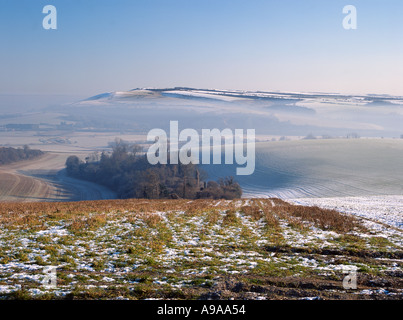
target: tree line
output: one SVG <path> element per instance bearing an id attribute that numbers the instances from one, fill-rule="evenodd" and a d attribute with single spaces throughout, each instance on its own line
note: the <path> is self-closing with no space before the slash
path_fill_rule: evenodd
<path id="1" fill-rule="evenodd" d="M 30 149 L 26 144 L 23 148 L 1 147 L 0 148 L 0 165 L 3 165 L 19 161 L 25 160 L 32 159 L 44 154 L 41 150 Z"/>
<path id="2" fill-rule="evenodd" d="M 76 156 L 70 156 L 66 161 L 66 171 L 69 176 L 94 182 L 105 186 L 116 192 L 119 198 L 125 199 L 130 198 L 145 198 L 149 199 L 174 198 L 199 199 L 203 198 L 218 199 L 230 199 L 241 198 L 242 190 L 239 184 L 231 177 L 225 177 L 215 181 L 207 181 L 207 174 L 196 165 L 192 164 L 185 165 L 181 164 L 160 164 L 154 165 L 150 164 L 138 145 L 132 145 L 117 139 L 112 147 L 112 153 L 102 152 L 100 157 L 95 154 L 88 157 L 83 161 Z"/>

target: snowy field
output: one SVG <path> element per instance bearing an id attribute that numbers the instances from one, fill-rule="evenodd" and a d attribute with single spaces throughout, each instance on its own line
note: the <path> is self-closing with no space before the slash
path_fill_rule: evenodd
<path id="1" fill-rule="evenodd" d="M 296 206 L 277 199 L 246 199 L 230 201 L 209 200 L 195 201 L 138 200 L 65 203 L 8 204 L 2 207 L 0 213 L 0 299 L 61 299 L 65 298 L 86 299 L 207 299 L 306 299 L 314 297 L 328 299 L 401 299 L 403 293 L 402 272 L 402 235 L 395 228 L 373 228 L 379 224 L 367 224 L 365 219 L 326 210 Z M 345 290 L 342 285 L 346 265 L 358 268 L 359 286 L 356 291 Z M 50 266 L 57 268 L 57 288 L 44 288 L 45 268 Z"/>
<path id="2" fill-rule="evenodd" d="M 236 176 L 236 179 L 243 189 L 243 197 L 248 198 L 252 197 L 267 198 L 274 197 L 284 199 L 309 198 L 358 197 L 399 195 L 403 194 L 403 168 L 402 164 L 403 152 L 403 139 L 327 139 L 323 140 L 305 140 L 256 143 L 256 168 L 254 174 L 247 176 Z M 228 175 L 235 176 L 235 168 L 227 165 L 212 165 L 203 167 L 212 179 Z"/>
<path id="3" fill-rule="evenodd" d="M 286 200 L 290 203 L 298 205 L 311 206 L 317 206 L 324 209 L 333 209 L 343 213 L 361 218 L 364 225 L 373 232 L 377 232 L 378 236 L 388 239 L 397 246 L 403 246 L 403 196 L 383 196 L 361 197 L 310 198 L 292 199 Z"/>
<path id="4" fill-rule="evenodd" d="M 300 205 L 316 206 L 327 209 L 334 209 L 338 211 L 371 220 L 380 222 L 387 225 L 403 230 L 403 196 L 400 195 L 390 196 L 355 197 L 316 198 L 310 198 L 290 199 L 287 201 Z"/>

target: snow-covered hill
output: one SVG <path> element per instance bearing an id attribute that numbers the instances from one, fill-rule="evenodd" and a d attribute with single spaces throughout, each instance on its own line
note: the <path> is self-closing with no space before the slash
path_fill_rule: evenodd
<path id="1" fill-rule="evenodd" d="M 94 109 L 84 109 L 97 107 L 97 116 L 116 121 L 135 119 L 145 127 L 151 129 L 159 126 L 161 122 L 168 123 L 170 119 L 186 122 L 187 127 L 196 129 L 207 128 L 251 128 L 256 129 L 257 135 L 304 136 L 309 135 L 344 136 L 352 132 L 362 136 L 397 137 L 401 135 L 401 123 L 403 123 L 403 101 L 402 97 L 372 95 L 357 95 L 351 96 L 338 94 L 320 93 L 275 92 L 205 89 L 198 89 L 178 87 L 161 89 L 155 88 L 141 88 L 128 91 L 122 91 L 103 93 L 75 103 L 71 105 L 73 113 L 77 113 L 77 108 L 86 113 L 86 117 L 91 117 L 90 112 Z"/>

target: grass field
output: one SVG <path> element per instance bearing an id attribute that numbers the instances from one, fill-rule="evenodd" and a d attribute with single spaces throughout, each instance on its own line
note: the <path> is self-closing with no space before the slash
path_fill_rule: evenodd
<path id="1" fill-rule="evenodd" d="M 366 220 L 330 210 L 292 205 L 278 199 L 248 199 L 228 201 L 196 200 L 113 200 L 61 203 L 4 203 L 0 208 L 0 298 L 5 299 L 309 299 L 403 299 L 402 232 L 380 224 L 390 232 L 386 238 L 384 232 Z M 343 266 L 355 266 L 357 270 L 357 290 L 343 288 Z M 57 267 L 57 288 L 49 289 L 42 285 L 45 266 Z"/>

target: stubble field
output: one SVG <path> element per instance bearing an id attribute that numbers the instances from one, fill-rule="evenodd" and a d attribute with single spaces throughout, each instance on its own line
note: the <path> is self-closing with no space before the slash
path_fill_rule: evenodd
<path id="1" fill-rule="evenodd" d="M 244 199 L 231 201 L 205 200 L 117 200 L 59 203 L 9 203 L 1 206 L 0 221 L 0 296 L 4 299 L 388 299 L 403 299 L 402 232 L 381 224 L 376 228 L 366 220 L 330 210 L 292 205 L 278 199 Z M 49 289 L 43 286 L 44 268 L 53 265 L 57 270 L 57 287 Z M 346 268 L 357 268 L 357 289 L 347 289 L 342 286 Z"/>
<path id="2" fill-rule="evenodd" d="M 44 155 L 34 160 L 22 161 L 7 165 L 0 166 L 0 202 L 22 202 L 45 201 L 70 201 L 89 200 L 110 199 L 117 198 L 113 191 L 96 184 L 68 177 L 64 169 L 64 165 L 69 153 L 53 152 L 49 152 Z"/>

